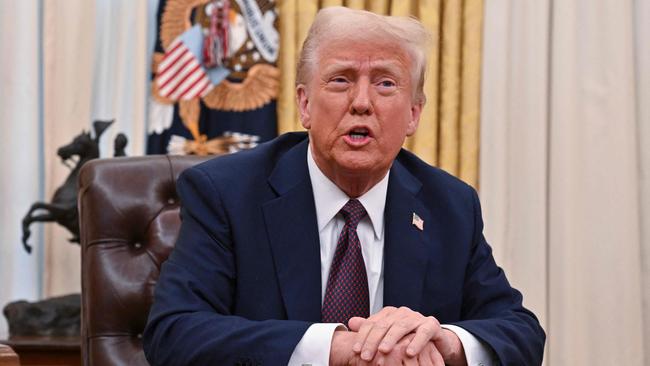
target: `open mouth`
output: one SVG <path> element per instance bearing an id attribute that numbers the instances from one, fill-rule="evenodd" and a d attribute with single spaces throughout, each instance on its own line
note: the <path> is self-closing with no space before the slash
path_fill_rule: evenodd
<path id="1" fill-rule="evenodd" d="M 360 141 L 364 139 L 369 136 L 369 132 L 367 129 L 363 128 L 355 128 L 348 133 L 348 136 L 354 141 Z"/>

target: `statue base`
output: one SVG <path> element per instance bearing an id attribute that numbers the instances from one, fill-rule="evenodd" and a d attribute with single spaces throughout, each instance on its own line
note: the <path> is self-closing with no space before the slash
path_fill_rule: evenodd
<path id="1" fill-rule="evenodd" d="M 9 337 L 22 336 L 57 336 L 78 337 L 80 334 L 80 325 L 81 301 L 80 294 L 72 294 L 64 296 L 51 298 L 36 302 L 31 303 L 26 301 L 17 301 L 7 304 L 3 311 L 9 326 Z"/>

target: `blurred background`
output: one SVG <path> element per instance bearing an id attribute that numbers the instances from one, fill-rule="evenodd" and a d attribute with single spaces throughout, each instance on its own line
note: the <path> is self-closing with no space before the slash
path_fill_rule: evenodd
<path id="1" fill-rule="evenodd" d="M 271 45 L 265 50 L 251 32 L 241 8 L 251 1 L 230 1 L 228 60 L 208 76 L 215 87 L 188 100 L 164 92 L 154 81 L 165 53 L 178 38 L 192 49 L 191 26 L 201 25 L 209 35 L 211 0 L 0 0 L 0 259 L 0 306 L 19 299 L 32 301 L 80 291 L 80 249 L 68 240 L 72 234 L 54 223 L 32 224 L 30 237 L 31 255 L 23 248 L 21 222 L 34 201 L 48 201 L 71 172 L 56 152 L 83 130 L 93 131 L 93 120 L 115 120 L 99 140 L 101 157 L 114 156 L 114 139 L 120 132 L 128 137 L 127 156 L 157 153 L 202 153 L 236 137 L 226 148 L 227 152 L 249 147 L 281 133 L 300 129 L 294 104 L 295 61 L 301 43 L 318 8 L 341 5 L 387 14 L 416 16 L 431 30 L 434 40 L 425 89 L 428 100 L 418 132 L 404 144 L 425 160 L 448 171 L 477 188 L 482 202 L 486 236 L 512 284 L 523 292 L 525 305 L 536 313 L 547 333 L 546 365 L 650 365 L 650 1 L 644 0 L 320 0 L 256 0 Z M 6 320 L 0 316 L 0 339 L 8 336 Z"/>

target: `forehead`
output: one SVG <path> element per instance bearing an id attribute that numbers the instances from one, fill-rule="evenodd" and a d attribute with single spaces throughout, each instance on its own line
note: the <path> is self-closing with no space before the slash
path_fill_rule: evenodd
<path id="1" fill-rule="evenodd" d="M 399 45 L 394 42 L 384 41 L 342 40 L 332 40 L 325 43 L 319 47 L 318 54 L 318 66 L 321 73 L 341 70 L 365 68 L 386 70 L 396 74 L 409 74 L 409 71 L 412 66 L 411 58 L 407 52 Z"/>

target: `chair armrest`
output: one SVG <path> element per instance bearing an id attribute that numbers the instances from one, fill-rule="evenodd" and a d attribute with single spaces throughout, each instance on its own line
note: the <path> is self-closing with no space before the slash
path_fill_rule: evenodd
<path id="1" fill-rule="evenodd" d="M 12 348 L 4 344 L 0 344 L 0 366 L 19 366 L 20 364 L 18 355 L 14 352 Z"/>

